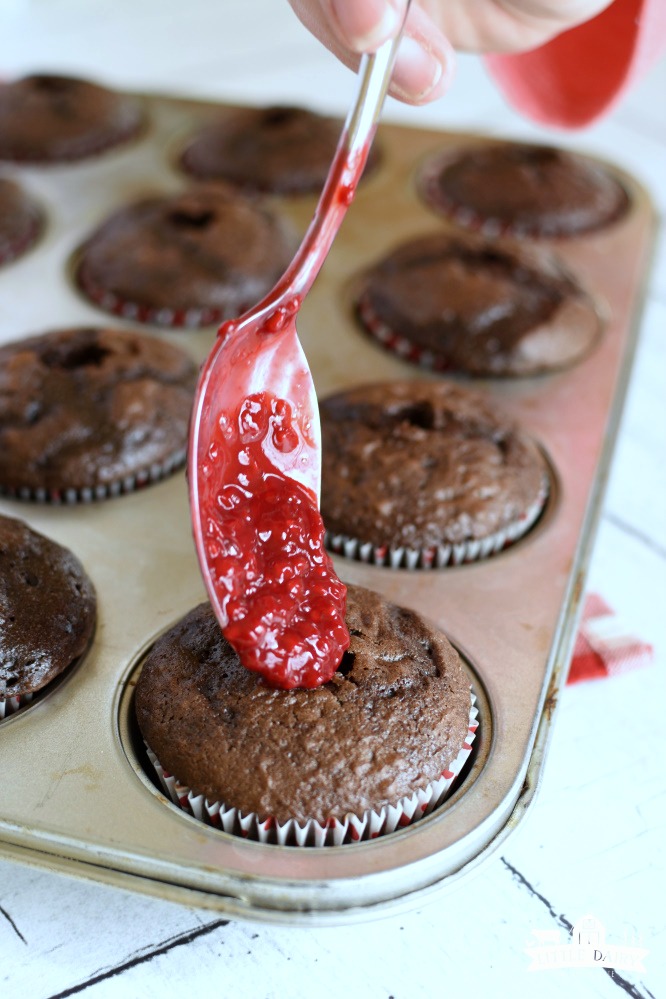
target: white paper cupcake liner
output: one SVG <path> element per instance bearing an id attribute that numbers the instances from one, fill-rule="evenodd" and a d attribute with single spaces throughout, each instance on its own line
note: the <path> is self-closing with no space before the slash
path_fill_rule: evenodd
<path id="1" fill-rule="evenodd" d="M 442 373 L 454 372 L 473 378 L 518 378 L 528 375 L 540 374 L 573 364 L 586 356 L 597 341 L 605 324 L 604 314 L 598 303 L 589 302 L 589 309 L 594 318 L 594 331 L 585 335 L 581 340 L 576 351 L 571 351 L 559 360 L 540 366 L 527 367 L 518 359 L 512 361 L 510 352 L 504 355 L 502 365 L 491 366 L 488 358 L 477 357 L 473 365 L 455 363 L 447 353 L 422 346 L 390 326 L 375 310 L 367 292 L 361 294 L 356 303 L 356 316 L 363 331 L 383 348 L 409 363 L 431 372 Z M 560 316 L 561 330 L 565 330 L 568 320 L 574 323 L 580 320 L 580 309 L 585 307 L 583 297 L 577 297 L 562 306 Z"/>
<path id="2" fill-rule="evenodd" d="M 261 818 L 254 813 L 243 814 L 239 809 L 227 807 L 221 802 L 210 802 L 202 795 L 198 795 L 163 768 L 150 748 L 146 743 L 147 753 L 166 795 L 181 809 L 208 825 L 218 828 L 229 834 L 236 835 L 263 843 L 285 846 L 310 846 L 314 847 L 337 846 L 376 838 L 413 823 L 429 814 L 445 800 L 471 753 L 473 741 L 479 726 L 475 695 L 471 692 L 468 735 L 456 758 L 443 772 L 437 781 L 392 805 L 382 807 L 379 811 L 366 810 L 361 817 L 349 812 L 343 819 L 332 817 L 322 824 L 314 819 L 301 823 L 293 819 L 281 824 L 271 817 Z"/>
<path id="3" fill-rule="evenodd" d="M 8 697 L 0 696 L 0 721 L 13 714 L 21 708 L 32 701 L 33 697 L 32 693 Z"/>
<path id="4" fill-rule="evenodd" d="M 23 156 L 7 152 L 2 158 L 4 162 L 14 163 L 23 166 L 42 168 L 56 168 L 61 165 L 66 166 L 90 159 L 94 159 L 108 152 L 121 151 L 130 143 L 143 138 L 148 126 L 148 122 L 145 112 L 137 106 L 127 106 L 123 112 L 123 119 L 118 121 L 115 127 L 109 128 L 106 134 L 90 135 L 82 135 L 65 150 L 60 149 L 57 155 Z"/>
<path id="5" fill-rule="evenodd" d="M 11 262 L 23 256 L 38 240 L 42 235 L 45 225 L 45 221 L 40 212 L 36 211 L 27 223 L 23 232 L 19 235 L 17 239 L 10 243 L 5 243 L 4 246 L 0 246 L 0 266 Z"/>
<path id="6" fill-rule="evenodd" d="M 59 490 L 49 490 L 45 488 L 17 487 L 10 487 L 0 484 L 0 497 L 33 502 L 48 503 L 52 505 L 90 503 L 107 499 L 130 493 L 164 479 L 186 464 L 186 448 L 183 448 L 161 463 L 153 463 L 149 468 L 140 470 L 108 484 L 99 484 L 94 486 Z"/>
<path id="7" fill-rule="evenodd" d="M 549 493 L 549 480 L 545 476 L 535 501 L 520 518 L 503 529 L 480 539 L 473 539 L 457 543 L 443 544 L 424 549 L 416 549 L 405 546 L 375 545 L 344 534 L 325 533 L 324 541 L 327 548 L 334 553 L 369 564 L 396 569 L 423 570 L 438 569 L 483 560 L 505 549 L 522 537 L 533 527 L 543 510 Z"/>
<path id="8" fill-rule="evenodd" d="M 196 329 L 208 326 L 221 324 L 227 317 L 223 310 L 203 307 L 195 307 L 184 309 L 150 306 L 133 302 L 120 297 L 114 292 L 91 285 L 82 280 L 79 269 L 76 273 L 76 283 L 81 292 L 91 301 L 104 311 L 121 318 L 143 324 L 149 324 L 167 328 L 181 328 Z"/>
<path id="9" fill-rule="evenodd" d="M 367 295 L 362 295 L 357 302 L 356 309 L 358 317 L 365 331 L 382 346 L 404 360 L 430 371 L 444 372 L 452 370 L 454 366 L 444 355 L 420 346 L 394 330 L 382 319 L 376 314 L 369 301 Z"/>
<path id="10" fill-rule="evenodd" d="M 472 230 L 492 239 L 503 236 L 539 238 L 539 232 L 522 232 L 520 228 L 514 225 L 505 223 L 495 218 L 484 217 L 471 208 L 460 204 L 447 196 L 438 183 L 443 169 L 448 163 L 455 161 L 459 154 L 456 150 L 446 152 L 427 161 L 421 170 L 417 183 L 417 188 L 423 200 L 433 211 L 445 216 L 460 227 Z"/>

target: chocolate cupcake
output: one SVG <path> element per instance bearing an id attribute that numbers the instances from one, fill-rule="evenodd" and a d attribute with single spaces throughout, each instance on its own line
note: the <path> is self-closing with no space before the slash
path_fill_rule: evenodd
<path id="1" fill-rule="evenodd" d="M 0 177 L 0 265 L 19 257 L 31 247 L 39 236 L 43 222 L 42 214 L 36 203 L 13 181 Z"/>
<path id="2" fill-rule="evenodd" d="M 0 84 L 0 159 L 25 163 L 52 164 L 88 158 L 132 138 L 141 130 L 143 114 L 136 100 L 88 81 L 65 76 L 40 74 Z"/>
<path id="3" fill-rule="evenodd" d="M 0 719 L 33 700 L 34 696 L 83 655 L 93 635 L 96 617 L 96 598 L 93 586 L 78 559 L 66 548 L 33 530 L 21 520 L 0 515 Z"/>
<path id="4" fill-rule="evenodd" d="M 81 249 L 76 278 L 85 295 L 106 311 L 140 322 L 195 328 L 234 318 L 261 299 L 280 277 L 291 259 L 294 243 L 279 219 L 229 186 L 215 185 L 190 189 L 175 195 L 163 195 L 147 198 L 118 210 L 94 232 Z"/>
<path id="5" fill-rule="evenodd" d="M 238 109 L 217 118 L 203 128 L 189 143 L 181 157 L 183 170 L 200 179 L 227 181 L 245 190 L 290 195 L 319 192 L 323 186 L 340 137 L 343 122 L 299 107 L 276 106 L 265 108 L 248 108 Z M 367 170 L 379 157 L 373 145 Z"/>
<path id="6" fill-rule="evenodd" d="M 184 464 L 189 419 L 197 373 L 196 365 L 178 348 L 140 333 L 98 328 L 76 328 L 46 333 L 0 347 L 0 492 L 10 496 L 54 502 L 102 499 L 156 480 Z"/>
<path id="7" fill-rule="evenodd" d="M 487 235 L 511 234 L 518 237 L 567 237 L 595 230 L 613 223 L 624 214 L 628 206 L 628 196 L 623 186 L 605 167 L 581 155 L 547 146 L 508 143 L 482 145 L 459 151 L 449 151 L 430 160 L 421 172 L 420 187 L 424 198 L 431 207 L 449 216 L 458 224 L 481 230 Z"/>
<path id="8" fill-rule="evenodd" d="M 540 374 L 571 365 L 586 355 L 600 336 L 601 322 L 593 300 L 555 258 L 546 251 L 498 242 L 459 232 L 437 234 L 415 239 L 399 246 L 364 274 L 357 298 L 357 314 L 364 328 L 380 343 L 406 360 L 437 371 L 452 370 L 475 376 L 520 376 Z"/>
<path id="9" fill-rule="evenodd" d="M 546 500 L 549 479 L 545 460 L 535 443 L 506 419 L 486 397 L 451 383 L 406 381 L 373 384 L 341 392 L 320 402 L 323 458 L 321 510 L 329 547 L 352 558 L 397 568 L 435 568 L 488 557 L 522 536 L 538 518 Z"/>
<path id="10" fill-rule="evenodd" d="M 201 818 L 231 831 L 272 842 L 321 845 L 372 836 L 419 817 L 441 800 L 433 797 L 441 780 L 452 782 L 451 764 L 470 750 L 470 685 L 459 657 L 443 635 L 431 629 L 416 613 L 394 606 L 375 593 L 359 587 L 349 587 L 347 619 L 352 642 L 332 680 L 316 689 L 274 689 L 241 665 L 235 652 L 223 637 L 209 604 L 199 605 L 157 642 L 145 661 L 136 687 L 136 713 L 142 735 L 162 767 L 189 788 L 189 798 L 178 785 L 184 806 L 199 810 Z"/>

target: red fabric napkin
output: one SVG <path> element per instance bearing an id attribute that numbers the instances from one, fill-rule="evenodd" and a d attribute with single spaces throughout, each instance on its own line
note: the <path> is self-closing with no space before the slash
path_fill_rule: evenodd
<path id="1" fill-rule="evenodd" d="M 561 34 L 539 48 L 513 55 L 491 55 L 486 58 L 486 64 L 491 75 L 510 103 L 525 115 L 543 124 L 569 128 L 580 128 L 596 120 L 611 109 L 631 86 L 646 73 L 666 47 L 666 3 L 662 0 L 615 0 L 601 13 L 588 21 Z"/>
<path id="2" fill-rule="evenodd" d="M 618 675 L 651 664 L 654 652 L 653 647 L 631 633 L 621 620 L 598 594 L 587 594 L 585 601 L 581 622 L 575 644 L 567 681 L 568 685 L 582 681 Z"/>

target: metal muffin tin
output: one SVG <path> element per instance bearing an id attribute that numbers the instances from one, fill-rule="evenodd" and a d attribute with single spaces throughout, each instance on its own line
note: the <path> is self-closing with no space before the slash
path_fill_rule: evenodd
<path id="1" fill-rule="evenodd" d="M 143 655 L 157 636 L 204 597 L 190 530 L 184 472 L 130 495 L 87 505 L 55 506 L 0 500 L 0 513 L 19 517 L 79 555 L 98 590 L 99 618 L 95 640 L 83 662 L 30 706 L 0 722 L 4 788 L 0 800 L 0 853 L 5 857 L 248 918 L 306 924 L 348 922 L 420 903 L 428 895 L 458 882 L 498 848 L 523 817 L 535 794 L 574 635 L 586 568 L 633 355 L 653 234 L 653 215 L 648 196 L 632 178 L 614 170 L 628 190 L 632 207 L 620 222 L 591 234 L 555 242 L 553 248 L 598 300 L 606 325 L 601 342 L 585 360 L 569 370 L 532 379 L 476 380 L 469 384 L 493 397 L 540 442 L 552 466 L 552 496 L 538 525 L 512 548 L 483 562 L 433 571 L 392 570 L 336 558 L 341 578 L 377 589 L 394 602 L 417 609 L 443 629 L 464 654 L 479 701 L 481 726 L 465 779 L 442 807 L 411 827 L 372 842 L 323 849 L 265 846 L 232 837 L 198 823 L 167 801 L 145 771 L 132 711 L 132 690 Z M 14 176 L 44 204 L 48 221 L 44 237 L 25 257 L 0 269 L 0 341 L 5 342 L 56 327 L 85 324 L 134 325 L 108 316 L 83 299 L 71 280 L 71 259 L 78 245 L 114 208 L 151 191 L 174 191 L 191 182 L 175 166 L 183 142 L 216 108 L 200 102 L 144 97 L 151 126 L 137 141 L 85 163 L 43 168 L 0 165 L 0 176 Z M 299 328 L 320 396 L 348 386 L 381 379 L 431 377 L 381 349 L 359 330 L 352 315 L 354 275 L 399 242 L 449 225 L 420 202 L 415 185 L 419 166 L 430 153 L 482 137 L 381 126 L 382 163 L 363 182 L 324 269 L 302 311 Z M 143 327 L 203 360 L 213 340 L 214 329 L 175 332 Z M 316 198 L 273 198 L 271 204 L 302 230 L 311 216 Z"/>

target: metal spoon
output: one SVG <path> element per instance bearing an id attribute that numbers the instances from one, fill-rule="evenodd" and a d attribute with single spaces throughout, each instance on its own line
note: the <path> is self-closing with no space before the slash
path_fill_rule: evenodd
<path id="1" fill-rule="evenodd" d="M 331 678 L 349 641 L 344 621 L 344 590 L 323 547 L 323 526 L 317 509 L 320 486 L 320 431 L 317 401 L 311 374 L 296 331 L 296 314 L 322 265 L 353 197 L 364 167 L 386 93 L 400 36 L 360 60 L 358 93 L 347 118 L 313 219 L 293 260 L 283 277 L 259 304 L 235 320 L 224 323 L 200 375 L 191 424 L 188 467 L 191 515 L 196 548 L 205 585 L 222 630 L 247 667 L 262 673 L 273 684 L 284 687 L 315 686 Z"/>

